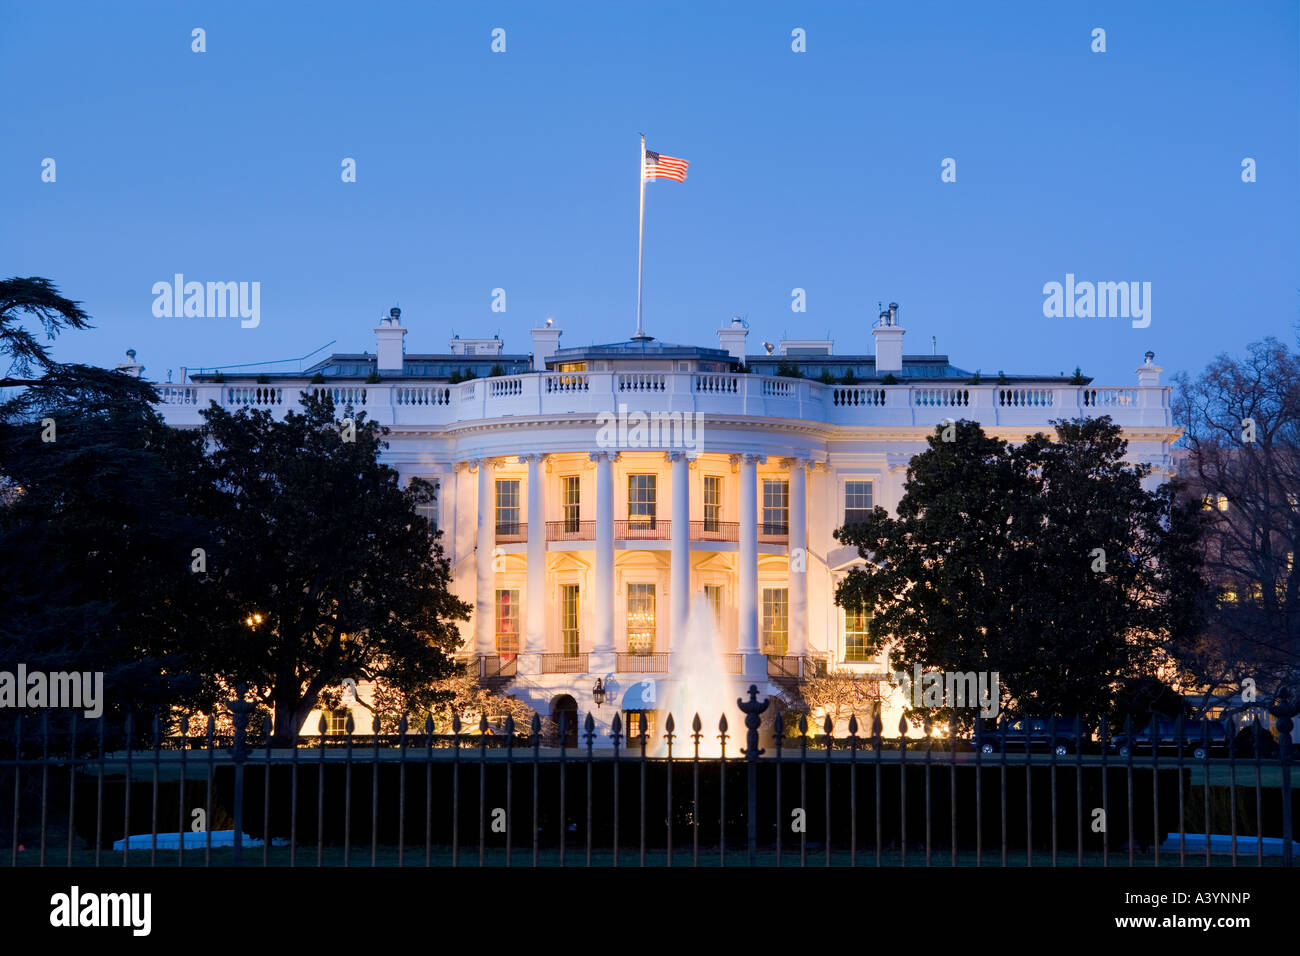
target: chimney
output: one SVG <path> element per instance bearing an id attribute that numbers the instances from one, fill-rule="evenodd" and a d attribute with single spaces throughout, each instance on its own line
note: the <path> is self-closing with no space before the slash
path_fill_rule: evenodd
<path id="1" fill-rule="evenodd" d="M 875 341 L 876 363 L 876 373 L 882 374 L 902 371 L 902 340 L 905 330 L 898 325 L 898 304 L 890 302 L 888 311 L 881 311 L 877 325 L 872 332 Z"/>
<path id="2" fill-rule="evenodd" d="M 401 309 L 395 307 L 390 310 L 387 318 L 381 317 L 379 325 L 375 330 L 377 338 L 377 371 L 400 371 L 403 367 L 404 344 L 403 340 L 407 330 L 400 325 Z"/>
<path id="3" fill-rule="evenodd" d="M 126 351 L 126 361 L 120 363 L 116 366 L 116 370 L 133 378 L 139 378 L 141 377 L 145 367 L 136 360 L 136 352 L 133 348 Z"/>
<path id="4" fill-rule="evenodd" d="M 1160 374 L 1163 368 L 1154 364 L 1154 352 L 1148 351 L 1144 355 L 1145 360 L 1144 364 L 1136 369 L 1139 386 L 1158 386 Z"/>
<path id="5" fill-rule="evenodd" d="M 717 331 L 720 347 L 730 353 L 733 359 L 743 364 L 746 359 L 746 348 L 745 341 L 748 334 L 748 330 L 743 320 L 738 316 L 732 316 L 730 327 L 725 327 Z"/>
<path id="6" fill-rule="evenodd" d="M 547 317 L 544 327 L 531 329 L 530 334 L 533 342 L 532 365 L 533 371 L 546 371 L 546 360 L 558 349 L 562 330 L 553 324 L 553 319 Z"/>

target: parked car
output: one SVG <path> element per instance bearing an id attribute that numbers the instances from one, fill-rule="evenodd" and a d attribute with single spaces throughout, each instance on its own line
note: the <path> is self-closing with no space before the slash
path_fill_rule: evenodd
<path id="1" fill-rule="evenodd" d="M 1112 735 L 1111 749 L 1122 757 L 1142 752 L 1167 751 L 1177 752 L 1181 744 L 1182 753 L 1187 754 L 1198 760 L 1212 755 L 1221 756 L 1227 754 L 1227 738 L 1225 728 L 1217 721 L 1183 719 L 1180 728 L 1178 719 L 1165 717 L 1155 717 L 1144 728 L 1129 735 L 1122 732 Z"/>
<path id="2" fill-rule="evenodd" d="M 976 751 L 985 754 L 997 753 L 1003 750 L 1009 753 L 1022 752 L 1052 752 L 1059 756 L 1076 752 L 1086 747 L 1091 739 L 1091 728 L 1081 720 L 1077 726 L 1074 718 L 1056 717 L 1054 735 L 1051 724 L 1052 718 L 1008 718 L 999 723 L 993 720 L 977 720 L 972 742 Z"/>

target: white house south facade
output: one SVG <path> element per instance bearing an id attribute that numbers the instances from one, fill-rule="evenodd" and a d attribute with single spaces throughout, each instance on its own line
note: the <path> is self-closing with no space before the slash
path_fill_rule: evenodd
<path id="1" fill-rule="evenodd" d="M 164 416 L 172 426 L 196 426 L 209 402 L 284 411 L 297 407 L 300 392 L 330 391 L 340 411 L 349 403 L 391 430 L 383 459 L 405 479 L 422 476 L 439 488 L 430 517 L 441 531 L 457 594 L 474 608 L 462 626 L 462 652 L 488 678 L 545 715 L 594 713 L 603 745 L 614 713 L 631 710 L 662 735 L 654 707 L 624 699 L 641 681 L 670 681 L 670 655 L 698 598 L 709 606 L 737 692 L 755 682 L 763 695 L 777 695 L 811 667 L 884 676 L 890 666 L 866 638 L 866 620 L 834 605 L 835 585 L 860 556 L 834 539 L 833 531 L 878 504 L 892 511 L 900 500 L 908 463 L 945 419 L 974 419 L 989 433 L 1016 443 L 1060 418 L 1109 414 L 1125 431 L 1131 461 L 1151 464 L 1153 484 L 1173 473 L 1170 446 L 1180 434 L 1149 352 L 1132 385 L 1103 386 L 1056 376 L 1008 375 L 984 385 L 942 355 L 904 355 L 896 306 L 872 328 L 873 352 L 836 354 L 830 341 L 783 342 L 750 355 L 745 324 L 732 319 L 709 345 L 671 345 L 644 337 L 610 345 L 565 349 L 554 325 L 532 330 L 530 353 L 506 353 L 500 339 L 452 340 L 446 353 L 408 354 L 399 310 L 379 321 L 376 353 L 336 354 L 307 369 L 281 373 L 271 368 L 190 371 L 181 384 L 161 386 Z M 884 726 L 896 726 L 902 704 L 882 681 Z M 597 679 L 609 695 L 601 708 L 592 703 Z M 318 715 L 311 715 L 303 732 L 314 733 Z M 804 377 L 778 376 L 794 365 Z"/>

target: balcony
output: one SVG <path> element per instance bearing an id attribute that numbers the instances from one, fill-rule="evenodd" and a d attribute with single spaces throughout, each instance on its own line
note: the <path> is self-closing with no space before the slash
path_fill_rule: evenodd
<path id="1" fill-rule="evenodd" d="M 547 541 L 594 541 L 596 537 L 596 521 L 548 521 L 546 527 Z"/>
<path id="2" fill-rule="evenodd" d="M 573 655 L 561 653 L 542 653 L 541 658 L 541 673 L 588 673 L 588 653 L 581 653 Z"/>
<path id="3" fill-rule="evenodd" d="M 636 520 L 614 520 L 614 539 L 619 540 L 671 540 L 670 521 L 652 518 Z"/>
<path id="4" fill-rule="evenodd" d="M 161 405 L 169 425 L 192 426 L 203 424 L 198 412 L 212 401 L 233 411 L 243 407 L 267 408 L 279 417 L 289 410 L 301 411 L 300 392 L 330 394 L 340 413 L 349 404 L 383 426 L 445 426 L 467 421 L 596 414 L 635 399 L 639 411 L 651 414 L 696 414 L 810 421 L 847 426 L 935 427 L 946 418 L 967 418 L 985 426 L 1038 426 L 1052 419 L 1109 414 L 1121 427 L 1170 426 L 1169 386 L 1074 386 L 1051 382 L 1007 386 L 954 384 L 842 385 L 732 373 L 538 372 L 457 383 L 312 384 L 305 378 L 277 378 L 272 384 L 259 386 L 252 382 L 160 385 Z"/>
<path id="5" fill-rule="evenodd" d="M 618 652 L 616 656 L 616 671 L 627 673 L 668 673 L 669 653 L 640 653 Z"/>
<path id="6" fill-rule="evenodd" d="M 739 523 L 733 522 L 691 521 L 690 525 L 691 529 L 691 540 L 705 542 L 738 542 Z"/>

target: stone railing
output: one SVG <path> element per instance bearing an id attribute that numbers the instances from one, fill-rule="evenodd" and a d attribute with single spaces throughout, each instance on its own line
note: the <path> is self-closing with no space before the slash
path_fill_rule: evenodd
<path id="1" fill-rule="evenodd" d="M 1170 426 L 1169 387 L 1160 386 L 980 385 L 905 384 L 899 385 L 827 385 L 816 381 L 729 373 L 617 372 L 545 373 L 496 377 L 454 384 L 389 382 L 363 385 L 312 385 L 305 381 L 281 381 L 260 385 L 245 383 L 167 385 L 160 388 L 162 410 L 171 425 L 200 425 L 198 411 L 212 401 L 228 408 L 255 407 L 280 412 L 300 408 L 300 392 L 329 393 L 338 409 L 351 405 L 382 425 L 435 427 L 465 422 L 574 416 L 589 417 L 622 410 L 649 414 L 677 414 L 823 422 L 836 426 L 934 427 L 947 418 L 974 420 L 985 426 L 1043 425 L 1048 419 L 1109 415 L 1121 426 Z"/>

